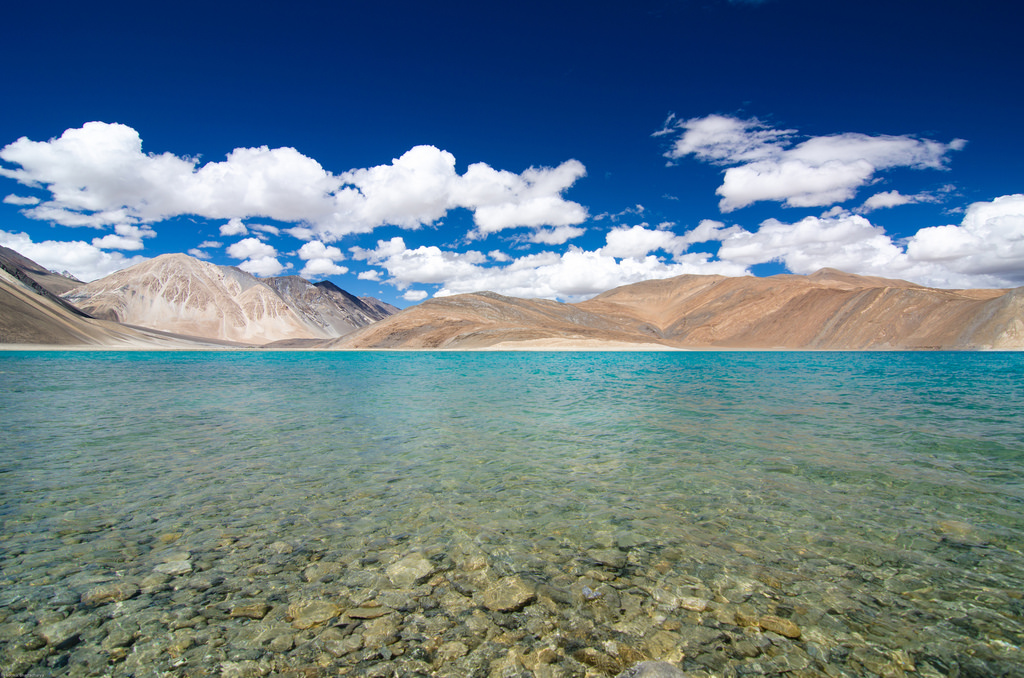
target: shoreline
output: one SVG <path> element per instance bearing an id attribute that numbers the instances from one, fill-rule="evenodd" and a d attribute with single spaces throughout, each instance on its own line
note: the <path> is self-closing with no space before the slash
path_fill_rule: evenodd
<path id="1" fill-rule="evenodd" d="M 158 346 L 136 345 L 130 346 L 19 344 L 0 344 L 0 352 L 172 352 L 273 353 L 340 353 L 363 352 L 398 353 L 488 353 L 511 352 L 532 353 L 549 352 L 572 353 L 610 352 L 631 353 L 663 353 L 710 352 L 733 353 L 751 352 L 794 353 L 1021 353 L 1024 349 L 983 347 L 979 348 L 807 348 L 767 347 L 674 347 L 656 344 L 627 344 L 623 342 L 598 342 L 580 343 L 571 341 L 546 344 L 530 342 L 502 342 L 493 346 L 470 348 L 270 348 L 259 346 L 234 347 L 214 346 Z"/>

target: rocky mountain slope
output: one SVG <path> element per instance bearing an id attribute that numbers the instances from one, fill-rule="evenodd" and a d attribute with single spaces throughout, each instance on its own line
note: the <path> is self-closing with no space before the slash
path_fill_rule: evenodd
<path id="1" fill-rule="evenodd" d="M 362 299 L 350 294 L 328 281 L 312 283 L 298 276 L 287 276 L 262 279 L 263 283 L 275 290 L 298 315 L 322 330 L 325 336 L 336 337 L 373 323 L 398 311 L 395 307 L 375 299 Z"/>
<path id="2" fill-rule="evenodd" d="M 321 346 L 333 348 L 501 348 L 585 345 L 652 345 L 673 348 L 848 349 L 1024 349 L 1024 290 L 935 290 L 903 281 L 853 275 L 827 269 L 809 276 L 784 275 L 765 277 L 684 276 L 625 285 L 578 304 L 506 298 L 487 292 L 431 300 Z"/>
<path id="3" fill-rule="evenodd" d="M 13 275 L 19 277 L 28 284 L 37 286 L 52 295 L 60 295 L 83 284 L 83 282 L 68 275 L 62 275 L 48 270 L 39 264 L 13 250 L 6 247 L 0 246 L 0 266 Z"/>
<path id="4" fill-rule="evenodd" d="M 333 338 L 387 316 L 388 308 L 369 304 L 346 293 L 330 283 L 313 284 L 295 276 L 260 280 L 238 268 L 214 265 L 182 254 L 166 254 L 69 291 L 62 298 L 95 317 L 174 333 L 259 345 L 282 340 L 321 339 Z"/>
<path id="5" fill-rule="evenodd" d="M 65 285 L 58 279 L 63 276 L 51 274 L 37 264 L 5 248 L 0 248 L 0 344 L 15 345 L 62 346 L 74 345 L 100 347 L 143 348 L 198 348 L 224 345 L 223 342 L 204 341 L 140 328 L 135 328 L 108 321 L 93 318 L 56 296 L 49 288 L 60 290 Z"/>

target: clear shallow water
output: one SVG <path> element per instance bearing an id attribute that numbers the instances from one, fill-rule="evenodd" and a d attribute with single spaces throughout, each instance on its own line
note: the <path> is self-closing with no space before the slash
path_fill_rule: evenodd
<path id="1" fill-rule="evenodd" d="M 618 670 L 585 653 L 590 649 L 624 665 L 633 655 L 615 650 L 616 642 L 646 657 L 671 660 L 697 675 L 776 675 L 786 669 L 833 675 L 1019 675 L 1024 637 L 1024 353 L 766 353 L 0 352 L 0 528 L 0 670 L 130 674 L 134 672 L 279 671 L 294 667 L 466 675 L 515 651 L 527 654 L 551 646 L 554 661 L 519 660 L 537 676 Z M 288 605 L 312 599 L 393 607 L 394 641 L 375 643 L 371 623 L 340 617 L 298 630 Z M 516 575 L 537 593 L 515 622 L 481 634 L 469 620 L 476 613 L 501 616 L 480 602 L 490 584 Z M 403 588 L 386 575 L 389 563 L 418 552 L 435 564 L 430 580 Z M 261 618 L 209 614 L 242 599 L 264 601 L 273 610 Z M 126 599 L 94 603 L 88 592 L 115 581 L 139 588 Z M 253 636 L 258 627 L 292 629 L 291 647 L 279 652 Z M 325 653 L 328 629 L 340 627 L 348 637 L 364 637 L 356 651 Z M 184 554 L 190 573 L 146 580 L 170 556 Z M 769 615 L 797 624 L 801 637 L 786 640 L 757 621 Z M 111 623 L 134 623 L 128 645 L 113 644 Z M 77 637 L 62 643 L 48 627 L 77 621 Z M 176 653 L 167 644 L 174 634 L 192 634 L 187 648 Z M 326 578 L 307 572 L 316 563 L 332 563 Z M 765 643 L 755 655 L 737 642 Z M 526 637 L 513 637 L 531 619 L 536 623 Z M 187 614 L 194 623 L 176 628 L 172 620 Z"/>

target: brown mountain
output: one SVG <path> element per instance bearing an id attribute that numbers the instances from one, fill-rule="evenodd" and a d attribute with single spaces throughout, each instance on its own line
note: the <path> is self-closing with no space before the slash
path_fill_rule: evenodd
<path id="1" fill-rule="evenodd" d="M 630 323 L 590 312 L 573 305 L 546 300 L 530 300 L 508 297 L 489 292 L 482 292 L 431 299 L 343 337 L 320 344 L 321 348 L 454 348 L 467 349 L 492 347 L 499 344 L 517 344 L 523 346 L 539 341 L 604 342 L 623 342 L 631 345 L 644 340 Z"/>
<path id="2" fill-rule="evenodd" d="M 78 287 L 64 295 L 64 299 L 93 316 L 168 332 L 259 345 L 285 340 L 320 340 L 335 337 L 382 318 L 387 314 L 329 284 L 316 285 L 295 276 L 261 280 L 235 267 L 218 266 L 181 254 L 167 254 L 128 268 L 94 282 Z"/>
<path id="3" fill-rule="evenodd" d="M 53 295 L 60 295 L 85 283 L 70 276 L 70 274 L 62 275 L 48 270 L 12 249 L 0 245 L 0 265 L 10 273 L 17 275 L 26 283 L 37 285 Z M 16 270 L 21 272 L 14 274 Z"/>
<path id="4" fill-rule="evenodd" d="M 485 292 L 430 300 L 322 346 L 333 348 L 481 348 L 658 346 L 668 348 L 859 349 L 1024 349 L 1024 287 L 1012 290 L 945 290 L 928 288 L 903 281 L 853 275 L 827 268 L 809 276 L 782 275 L 765 278 L 748 277 L 690 276 L 648 281 L 620 287 L 578 304 L 508 298 Z"/>
<path id="5" fill-rule="evenodd" d="M 133 327 L 91 317 L 55 295 L 48 288 L 61 289 L 60 275 L 51 274 L 37 264 L 6 248 L 0 248 L 0 344 L 13 345 L 113 347 L 128 348 L 162 348 L 211 347 L 218 343 Z"/>
<path id="6" fill-rule="evenodd" d="M 262 282 L 276 291 L 292 309 L 308 322 L 319 328 L 324 337 L 338 337 L 382 319 L 398 311 L 395 307 L 371 298 L 361 299 L 345 291 L 328 281 L 312 283 L 298 276 L 264 278 Z"/>

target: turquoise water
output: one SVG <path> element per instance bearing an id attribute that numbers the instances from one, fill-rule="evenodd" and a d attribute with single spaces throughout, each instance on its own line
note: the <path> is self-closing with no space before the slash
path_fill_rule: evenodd
<path id="1" fill-rule="evenodd" d="M 0 560 L 2 657 L 34 667 L 59 666 L 109 636 L 104 623 L 89 627 L 71 647 L 26 649 L 25 637 L 59 618 L 107 614 L 71 600 L 100 583 L 123 579 L 141 583 L 167 548 L 183 551 L 199 574 L 249 580 L 182 603 L 171 582 L 147 588 L 119 606 L 142 600 L 149 611 L 209 605 L 249 592 L 284 604 L 329 588 L 332 582 L 305 582 L 298 572 L 323 558 L 379 575 L 393 559 L 418 550 L 432 555 L 453 583 L 475 554 L 495 576 L 521 575 L 541 589 L 634 592 L 641 612 L 587 612 L 586 601 L 559 601 L 621 641 L 639 625 L 681 638 L 663 659 L 694 662 L 686 631 L 691 625 L 753 631 L 744 619 L 768 614 L 792 620 L 804 631 L 790 651 L 846 675 L 893 675 L 913 664 L 922 676 L 974 665 L 1011 672 L 1024 640 L 1024 353 L 990 353 L 134 352 L 0 352 Z M 289 544 L 288 557 L 262 590 L 253 568 L 274 544 Z M 331 659 L 357 666 L 399 661 L 410 640 L 381 654 Z M 379 582 L 360 587 L 342 573 L 334 581 L 351 600 L 383 589 Z M 94 651 L 115 671 L 143 649 L 139 642 L 122 652 Z M 688 666 L 711 674 L 765 659 L 747 657 Z M 290 651 L 247 658 L 290 666 L 298 660 L 299 638 Z M 212 632 L 209 619 L 192 631 L 232 640 L 231 619 Z M 628 564 L 602 563 L 601 552 L 620 551 Z M 570 611 L 551 610 L 554 635 Z M 707 602 L 705 610 L 679 603 L 692 598 Z"/>

